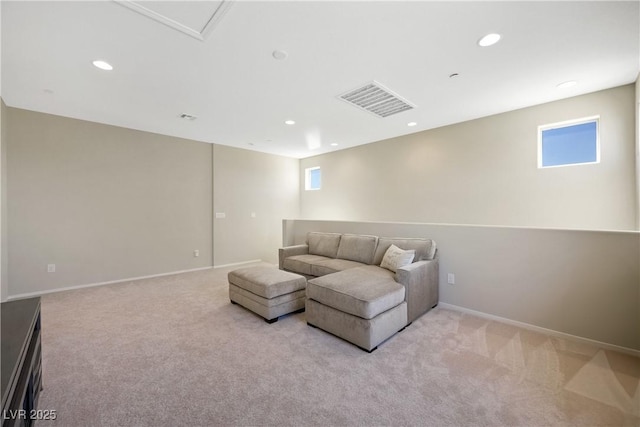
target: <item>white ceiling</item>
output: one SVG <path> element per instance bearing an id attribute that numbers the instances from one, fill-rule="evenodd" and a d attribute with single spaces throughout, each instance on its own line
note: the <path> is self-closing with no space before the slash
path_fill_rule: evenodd
<path id="1" fill-rule="evenodd" d="M 197 140 L 301 158 L 634 82 L 640 68 L 640 10 L 638 2 L 423 2 L 236 1 L 229 5 L 200 40 L 113 1 L 1 1 L 2 27 L 1 93 L 6 105 Z M 382 119 L 339 100 L 338 95 L 374 80 L 416 105 L 415 109 Z M 222 2 L 136 2 L 200 34 Z M 492 31 L 503 35 L 499 44 L 481 49 L 476 40 Z M 108 73 L 92 66 L 93 59 L 104 59 L 115 67 Z M 558 89 L 556 84 L 573 79 L 579 83 L 570 89 Z M 288 52 L 287 60 L 277 60 L 271 55 L 276 49 Z M 198 116 L 194 122 L 179 118 L 182 113 Z M 288 118 L 297 121 L 292 127 L 283 123 Z"/>

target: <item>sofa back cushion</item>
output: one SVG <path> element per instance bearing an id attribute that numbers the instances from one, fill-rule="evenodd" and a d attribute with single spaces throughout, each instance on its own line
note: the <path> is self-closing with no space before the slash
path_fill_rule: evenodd
<path id="1" fill-rule="evenodd" d="M 339 233 L 308 232 L 307 241 L 309 248 L 309 254 L 315 255 L 319 255 L 331 258 L 336 258 L 337 256 L 339 244 L 342 235 Z"/>
<path id="2" fill-rule="evenodd" d="M 378 244 L 375 254 L 373 264 L 376 265 L 380 265 L 386 252 L 391 245 L 394 245 L 403 250 L 415 250 L 415 255 L 414 262 L 424 260 L 430 260 L 435 257 L 436 249 L 436 243 L 432 239 L 412 238 L 395 238 L 379 237 Z"/>
<path id="3" fill-rule="evenodd" d="M 337 254 L 337 258 L 359 262 L 369 265 L 373 263 L 375 253 L 378 241 L 378 236 L 366 235 L 343 234 L 341 238 Z"/>

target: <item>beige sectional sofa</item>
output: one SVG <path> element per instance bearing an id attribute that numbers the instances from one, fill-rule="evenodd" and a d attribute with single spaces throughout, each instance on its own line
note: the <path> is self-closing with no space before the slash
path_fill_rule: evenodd
<path id="1" fill-rule="evenodd" d="M 306 244 L 286 247 L 279 249 L 279 267 L 283 270 L 303 275 L 308 279 L 306 294 L 306 315 L 308 324 L 320 328 L 351 342 L 368 351 L 372 351 L 382 342 L 401 330 L 438 303 L 439 276 L 435 242 L 430 239 L 380 237 L 367 235 L 309 232 Z M 407 265 L 388 268 L 388 250 L 392 245 L 402 250 L 415 252 L 414 261 Z"/>

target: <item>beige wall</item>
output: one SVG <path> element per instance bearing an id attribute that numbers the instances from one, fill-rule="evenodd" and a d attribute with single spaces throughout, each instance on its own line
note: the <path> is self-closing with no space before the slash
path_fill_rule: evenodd
<path id="1" fill-rule="evenodd" d="M 303 187 L 305 167 L 322 167 L 322 190 L 301 192 L 301 220 L 284 222 L 284 244 L 302 242 L 307 231 L 315 230 L 434 238 L 438 243 L 441 264 L 440 293 L 442 302 L 483 313 L 634 350 L 640 350 L 640 235 L 638 229 L 640 172 L 636 166 L 638 125 L 636 110 L 640 89 L 630 85 L 444 127 L 301 160 L 300 181 Z M 537 169 L 537 126 L 595 115 L 600 115 L 601 160 L 600 164 L 546 169 Z M 456 285 L 447 285 L 447 272 L 456 274 Z M 572 229 L 626 231 L 582 231 Z"/>
<path id="2" fill-rule="evenodd" d="M 556 230 L 508 227 L 425 224 L 298 220 L 288 220 L 284 226 L 284 245 L 304 243 L 307 231 L 344 232 L 385 236 L 433 238 L 437 243 L 440 266 L 440 302 L 542 328 L 630 349 L 640 351 L 640 262 L 640 233 L 572 230 Z M 455 274 L 455 285 L 447 284 L 447 273 Z"/>
<path id="3" fill-rule="evenodd" d="M 8 295 L 8 281 L 6 277 L 7 271 L 6 264 L 7 266 L 6 235 L 6 173 L 5 132 L 5 126 L 3 126 L 6 107 L 4 101 L 0 96 L 0 187 L 0 302 L 5 301 Z M 1 39 L 2 32 L 0 29 L 0 76 L 1 74 L 2 55 L 1 50 L 2 43 Z M 2 20 L 2 8 L 3 4 L 0 0 L 0 27 Z M 2 94 L 1 86 L 0 88 L 0 95 Z M 0 87 L 2 79 L 0 77 Z"/>
<path id="4" fill-rule="evenodd" d="M 636 138 L 636 154 L 635 158 L 636 164 L 636 194 L 637 212 L 636 219 L 637 229 L 640 230 L 640 74 L 639 77 L 636 81 L 635 88 L 635 100 Z"/>
<path id="5" fill-rule="evenodd" d="M 637 208 L 636 215 L 636 225 L 640 231 L 640 74 L 636 82 L 636 204 Z M 640 307 L 640 280 L 638 280 L 638 307 Z M 638 311 L 638 325 L 640 325 L 640 308 Z M 639 265 L 640 261 L 638 261 Z"/>
<path id="6" fill-rule="evenodd" d="M 214 245 L 214 265 L 218 266 L 259 259 L 268 262 L 277 263 L 277 250 L 282 244 L 282 218 L 299 216 L 299 164 L 298 160 L 219 145 L 214 145 Z M 215 218 L 215 213 L 224 213 L 226 218 Z"/>
<path id="7" fill-rule="evenodd" d="M 7 226 L 7 202 L 6 198 L 7 192 L 7 163 L 6 148 L 7 144 L 6 131 L 7 128 L 6 115 L 7 108 L 3 100 L 0 97 L 0 301 L 5 301 L 9 295 L 8 288 L 8 256 L 7 243 L 8 239 Z"/>
<path id="8" fill-rule="evenodd" d="M 322 167 L 322 191 L 301 191 L 301 218 L 311 219 L 392 221 L 572 228 L 585 229 L 637 230 L 637 213 L 634 151 L 635 131 L 634 84 L 405 136 L 301 160 L 300 177 L 302 183 L 305 168 L 318 166 Z M 579 118 L 600 114 L 601 164 L 542 169 L 537 168 L 537 125 Z"/>
<path id="9" fill-rule="evenodd" d="M 299 160 L 159 135 L 12 108 L 3 108 L 8 118 L 0 122 L 5 135 L 2 140 L 3 156 L 3 187 L 9 183 L 7 191 L 3 191 L 3 212 L 8 207 L 8 215 L 2 215 L 3 258 L 8 259 L 9 267 L 1 271 L 4 276 L 2 298 L 17 297 L 60 289 L 192 269 L 246 262 L 259 259 L 277 264 L 277 249 L 281 246 L 282 218 L 299 216 Z M 56 273 L 47 273 L 47 264 L 56 264 Z M 214 212 L 225 212 L 226 218 L 216 220 Z M 200 257 L 192 256 L 195 249 L 200 251 Z M 5 222 L 7 218 L 11 224 L 7 231 Z"/>
<path id="10" fill-rule="evenodd" d="M 212 266 L 212 145 L 7 107 L 6 129 L 7 169 L 9 293 L 11 297 L 68 287 Z M 56 273 L 47 273 L 47 264 L 56 264 Z M 201 252 L 199 258 L 192 255 L 195 248 Z"/>

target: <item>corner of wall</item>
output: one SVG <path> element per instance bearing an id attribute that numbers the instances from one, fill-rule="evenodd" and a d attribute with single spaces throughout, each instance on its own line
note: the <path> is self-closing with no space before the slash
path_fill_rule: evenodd
<path id="1" fill-rule="evenodd" d="M 277 249 L 282 246 L 282 227 L 284 218 L 295 218 L 299 216 L 300 205 L 298 180 L 299 172 L 299 160 L 292 158 L 216 144 L 214 144 L 214 199 L 213 203 L 214 239 L 214 266 L 219 267 L 259 259 L 265 262 L 277 263 Z"/>
<path id="2" fill-rule="evenodd" d="M 635 83 L 635 108 L 636 138 L 636 155 L 635 159 L 636 179 L 636 227 L 640 232 L 640 72 Z"/>
<path id="3" fill-rule="evenodd" d="M 6 301 L 8 294 L 7 268 L 6 233 L 6 159 L 6 151 L 5 147 L 6 143 L 5 135 L 6 121 L 4 121 L 6 106 L 1 96 L 2 92 L 0 83 L 0 157 L 1 161 L 0 172 L 0 200 L 0 242 L 0 302 Z M 0 30 L 0 67 L 2 62 L 1 45 L 1 36 L 2 32 Z M 0 26 L 2 19 L 2 3 L 0 0 Z"/>
<path id="4" fill-rule="evenodd" d="M 0 192 L 0 301 L 6 301 L 8 297 L 8 262 L 7 239 L 7 188 L 6 147 L 7 143 L 6 134 L 7 125 L 6 116 L 6 111 L 7 107 L 1 97 L 0 98 Z"/>

